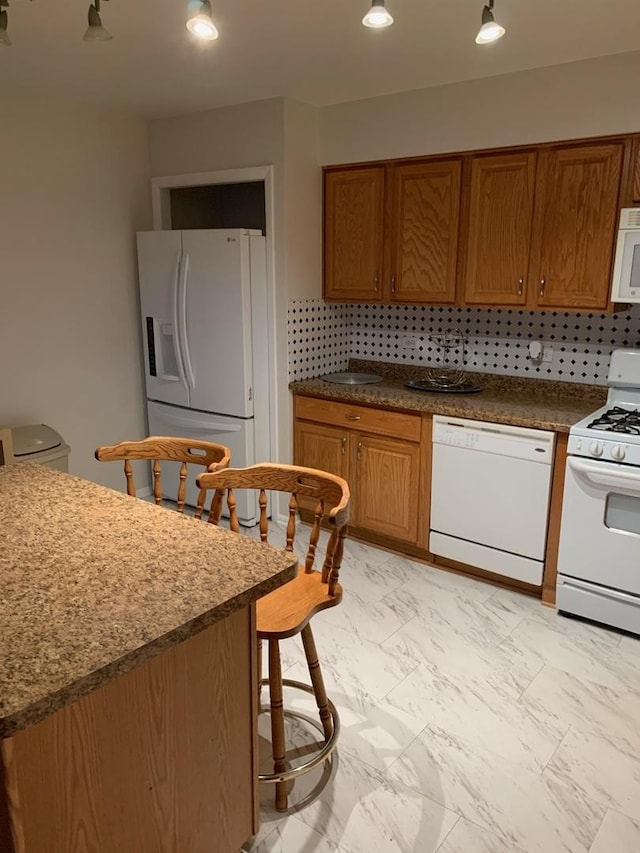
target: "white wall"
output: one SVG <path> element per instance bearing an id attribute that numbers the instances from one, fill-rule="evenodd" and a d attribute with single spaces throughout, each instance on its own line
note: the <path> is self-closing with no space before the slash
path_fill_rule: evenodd
<path id="1" fill-rule="evenodd" d="M 140 120 L 46 101 L 14 99 L 3 93 L 0 135 L 1 188 L 0 193 L 0 422 L 12 425 L 45 422 L 59 431 L 71 447 L 70 472 L 122 489 L 121 467 L 97 463 L 92 456 L 96 445 L 140 437 L 145 433 L 135 259 L 135 230 L 150 227 L 150 198 L 145 124 Z"/>
<path id="2" fill-rule="evenodd" d="M 322 164 L 343 163 L 521 144 L 562 139 L 640 131 L 640 103 L 638 84 L 640 77 L 640 51 L 484 79 L 414 91 L 326 107 L 320 112 L 320 157 Z"/>
<path id="3" fill-rule="evenodd" d="M 289 99 L 285 104 L 284 167 L 284 203 L 286 243 L 286 268 L 287 296 L 289 300 L 312 298 L 321 292 L 322 282 L 321 278 L 322 260 L 321 242 L 322 234 L 322 171 L 319 165 L 318 138 L 318 109 Z"/>

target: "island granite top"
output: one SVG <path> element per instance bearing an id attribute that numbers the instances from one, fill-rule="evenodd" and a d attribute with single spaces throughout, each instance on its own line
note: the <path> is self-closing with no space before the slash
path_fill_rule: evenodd
<path id="1" fill-rule="evenodd" d="M 259 542 L 70 475 L 37 464 L 21 463 L 0 467 L 0 737 L 8 737 L 46 717 L 167 648 L 177 644 L 296 576 L 297 558 Z"/>
<path id="2" fill-rule="evenodd" d="M 480 393 L 454 394 L 414 391 L 404 387 L 407 380 L 426 378 L 426 368 L 394 363 L 355 359 L 350 359 L 348 371 L 377 374 L 383 377 L 383 383 L 366 385 L 335 385 L 318 378 L 292 382 L 289 387 L 294 394 L 307 395 L 342 402 L 413 412 L 437 414 L 568 433 L 571 426 L 605 403 L 607 387 L 559 381 L 474 372 L 469 372 L 468 377 L 484 386 Z"/>

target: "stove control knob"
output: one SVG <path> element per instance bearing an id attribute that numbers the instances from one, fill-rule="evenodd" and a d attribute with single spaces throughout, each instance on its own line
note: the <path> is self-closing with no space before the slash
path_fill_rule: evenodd
<path id="1" fill-rule="evenodd" d="M 611 457 L 615 460 L 622 461 L 625 457 L 625 447 L 622 445 L 614 445 L 611 450 Z"/>
<path id="2" fill-rule="evenodd" d="M 597 457 L 602 456 L 603 452 L 603 446 L 600 442 L 592 441 L 589 446 L 589 451 L 592 456 Z"/>

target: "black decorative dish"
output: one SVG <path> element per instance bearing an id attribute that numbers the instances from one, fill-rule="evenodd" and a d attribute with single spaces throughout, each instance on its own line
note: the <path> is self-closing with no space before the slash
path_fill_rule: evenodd
<path id="1" fill-rule="evenodd" d="M 482 392 L 482 386 L 469 380 L 456 383 L 450 383 L 427 379 L 422 380 L 411 380 L 405 383 L 405 387 L 412 390 L 426 392 L 468 394 Z"/>

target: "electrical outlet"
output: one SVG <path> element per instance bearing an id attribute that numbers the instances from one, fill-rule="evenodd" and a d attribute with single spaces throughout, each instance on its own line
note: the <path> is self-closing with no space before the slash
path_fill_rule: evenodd
<path id="1" fill-rule="evenodd" d="M 543 350 L 542 361 L 549 363 L 553 361 L 553 345 L 545 344 Z"/>
<path id="2" fill-rule="evenodd" d="M 418 341 L 418 336 L 414 334 L 410 333 L 405 333 L 400 335 L 398 340 L 400 348 L 407 351 L 414 351 L 418 350 L 419 346 Z"/>

